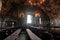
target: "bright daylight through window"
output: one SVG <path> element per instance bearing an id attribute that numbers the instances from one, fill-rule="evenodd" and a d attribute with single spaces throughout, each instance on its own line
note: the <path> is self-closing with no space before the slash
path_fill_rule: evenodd
<path id="1" fill-rule="evenodd" d="M 27 15 L 27 24 L 31 24 L 32 22 L 32 15 Z"/>
<path id="2" fill-rule="evenodd" d="M 41 24 L 41 18 L 39 18 L 39 24 Z"/>

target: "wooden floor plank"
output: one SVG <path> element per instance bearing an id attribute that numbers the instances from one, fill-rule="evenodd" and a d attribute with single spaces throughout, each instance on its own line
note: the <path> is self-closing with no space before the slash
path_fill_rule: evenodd
<path id="1" fill-rule="evenodd" d="M 13 34 L 12 34 L 3 40 L 15 40 L 18 36 L 19 32 L 20 34 L 21 29 L 16 30 Z"/>
<path id="2" fill-rule="evenodd" d="M 32 40 L 41 40 L 41 38 L 40 38 L 31 31 L 32 30 L 27 29 L 26 30 L 28 34 L 31 39 Z"/>

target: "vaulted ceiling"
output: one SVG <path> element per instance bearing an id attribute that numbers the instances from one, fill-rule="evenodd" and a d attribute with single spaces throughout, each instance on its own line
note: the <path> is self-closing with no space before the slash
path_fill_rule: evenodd
<path id="1" fill-rule="evenodd" d="M 27 8 L 27 7 L 32 9 L 34 9 L 35 6 L 35 9 L 39 10 L 38 9 L 42 9 L 51 18 L 57 17 L 59 14 L 60 13 L 60 0 L 2 0 L 3 5 L 2 5 L 2 14 L 4 14 L 4 12 L 6 13 L 6 12 L 10 12 L 13 7 L 15 11 L 15 9 L 19 7 L 22 8 L 22 9 L 26 7 Z M 5 11 L 7 11 L 5 12 Z"/>

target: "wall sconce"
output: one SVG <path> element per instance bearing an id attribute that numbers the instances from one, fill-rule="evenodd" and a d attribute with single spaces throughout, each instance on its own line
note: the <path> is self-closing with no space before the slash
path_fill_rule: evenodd
<path id="1" fill-rule="evenodd" d="M 18 14 L 19 19 L 20 18 L 24 18 L 25 14 L 22 12 Z"/>
<path id="2" fill-rule="evenodd" d="M 40 17 L 41 16 L 39 12 L 35 12 L 35 17 Z"/>

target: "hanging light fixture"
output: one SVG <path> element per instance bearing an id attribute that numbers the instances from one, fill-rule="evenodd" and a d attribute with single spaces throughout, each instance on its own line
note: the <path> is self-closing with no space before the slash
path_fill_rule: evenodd
<path id="1" fill-rule="evenodd" d="M 44 0 L 40 0 L 40 4 L 44 3 L 46 1 Z"/>
<path id="2" fill-rule="evenodd" d="M 28 3 L 31 5 L 33 5 L 32 0 L 28 0 Z"/>

